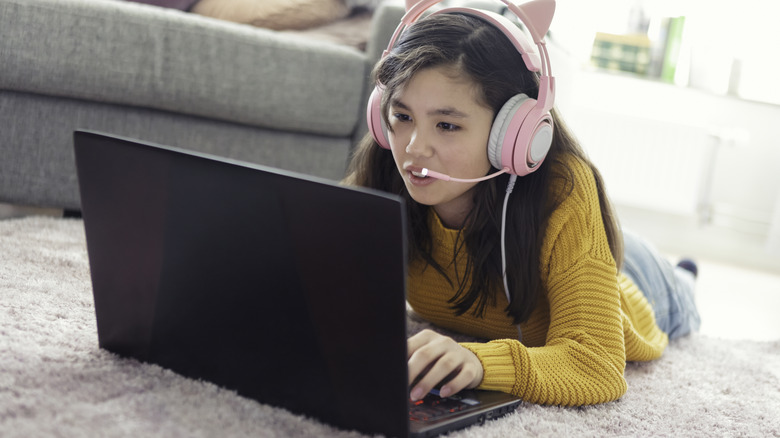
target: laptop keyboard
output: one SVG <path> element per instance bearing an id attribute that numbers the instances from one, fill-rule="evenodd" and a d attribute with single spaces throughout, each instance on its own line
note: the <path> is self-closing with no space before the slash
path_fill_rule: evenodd
<path id="1" fill-rule="evenodd" d="M 461 411 L 471 406 L 479 404 L 477 400 L 461 397 L 457 394 L 451 397 L 444 398 L 440 397 L 437 390 L 433 390 L 428 395 L 421 400 L 414 402 L 410 402 L 409 409 L 409 418 L 413 421 L 427 421 L 434 420 L 449 414 Z"/>

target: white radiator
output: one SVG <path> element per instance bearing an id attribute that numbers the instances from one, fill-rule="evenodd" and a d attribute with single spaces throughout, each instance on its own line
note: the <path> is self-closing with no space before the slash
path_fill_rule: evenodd
<path id="1" fill-rule="evenodd" d="M 701 223 L 709 221 L 711 183 L 715 155 L 719 140 L 709 129 L 664 121 L 633 117 L 620 114 L 589 110 L 579 110 L 568 114 L 566 120 L 588 155 L 601 172 L 611 199 L 617 204 L 688 216 L 696 216 Z"/>
<path id="2" fill-rule="evenodd" d="M 780 257 L 780 192 L 775 203 L 775 207 L 771 222 L 770 230 L 766 248 L 769 253 Z"/>

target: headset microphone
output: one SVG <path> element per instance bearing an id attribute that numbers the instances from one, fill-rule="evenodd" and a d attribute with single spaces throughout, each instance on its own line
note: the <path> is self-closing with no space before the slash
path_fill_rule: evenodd
<path id="1" fill-rule="evenodd" d="M 487 180 L 495 177 L 504 173 L 510 172 L 508 168 L 505 168 L 499 171 L 489 175 L 483 177 L 470 179 L 465 179 L 455 178 L 445 174 L 430 170 L 427 168 L 423 168 L 420 173 L 421 173 L 423 177 L 430 177 L 445 181 L 449 181 L 465 183 L 479 182 Z"/>

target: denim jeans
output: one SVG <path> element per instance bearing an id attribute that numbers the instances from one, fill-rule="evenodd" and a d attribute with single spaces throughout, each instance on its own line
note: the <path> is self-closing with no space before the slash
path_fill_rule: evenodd
<path id="1" fill-rule="evenodd" d="M 696 306 L 694 293 L 695 277 L 688 271 L 672 265 L 669 261 L 662 257 L 654 247 L 644 240 L 627 230 L 623 230 L 624 242 L 624 260 L 622 270 L 637 286 L 643 293 L 651 305 L 655 313 L 656 322 L 661 330 L 667 334 L 671 340 L 684 336 L 700 328 L 700 317 Z"/>

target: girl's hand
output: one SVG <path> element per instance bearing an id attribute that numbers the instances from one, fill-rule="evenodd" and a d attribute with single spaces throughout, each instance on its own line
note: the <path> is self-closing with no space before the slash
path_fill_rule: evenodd
<path id="1" fill-rule="evenodd" d="M 474 388 L 481 383 L 483 376 L 483 369 L 480 361 L 476 355 L 469 350 L 461 346 L 451 338 L 439 334 L 430 330 L 424 330 L 408 339 L 408 354 L 409 382 L 410 386 L 415 383 L 410 393 L 410 398 L 414 401 L 421 399 L 440 382 L 445 383 L 440 389 L 440 397 L 448 397 L 466 388 Z"/>

